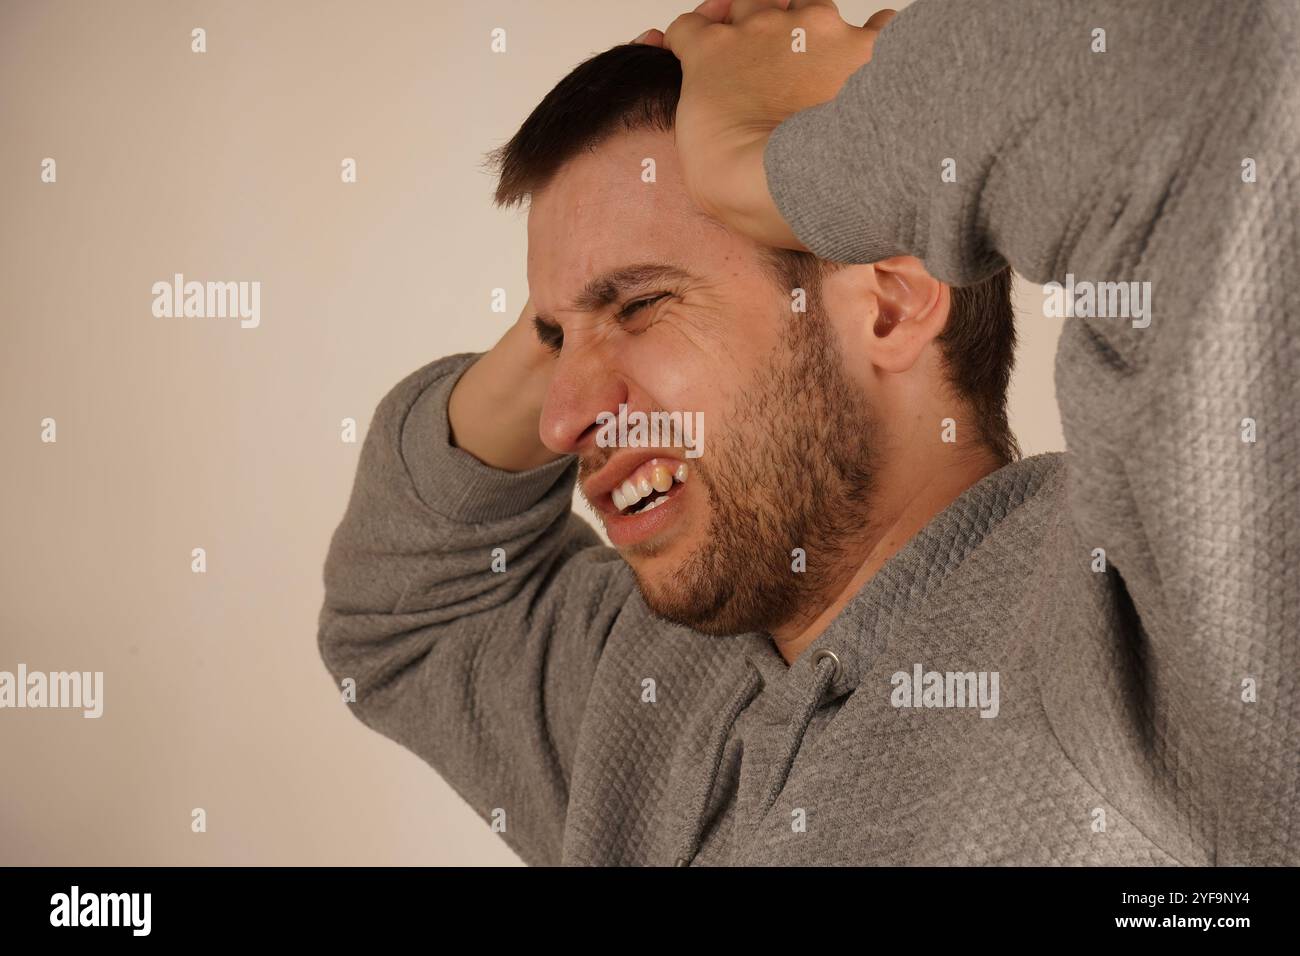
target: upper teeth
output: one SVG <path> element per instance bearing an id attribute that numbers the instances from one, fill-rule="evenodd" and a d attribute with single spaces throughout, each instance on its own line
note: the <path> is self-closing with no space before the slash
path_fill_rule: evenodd
<path id="1" fill-rule="evenodd" d="M 687 465 L 682 461 L 674 472 L 669 464 L 658 460 L 653 460 L 644 464 L 632 475 L 611 493 L 611 498 L 617 510 L 622 511 L 634 506 L 643 499 L 656 492 L 664 492 L 669 490 L 674 482 L 685 482 L 688 474 Z M 655 502 L 647 506 L 647 510 L 658 504 Z"/>

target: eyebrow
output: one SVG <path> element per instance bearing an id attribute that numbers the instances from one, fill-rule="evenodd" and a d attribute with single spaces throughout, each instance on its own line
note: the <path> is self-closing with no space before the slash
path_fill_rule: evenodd
<path id="1" fill-rule="evenodd" d="M 593 312 L 617 302 L 631 293 L 645 288 L 655 282 L 689 279 L 692 275 L 679 267 L 663 263 L 639 263 L 607 272 L 588 281 L 573 301 L 570 311 Z M 562 333 L 559 324 L 546 314 L 538 312 L 532 320 L 538 335 L 543 341 L 557 339 Z"/>

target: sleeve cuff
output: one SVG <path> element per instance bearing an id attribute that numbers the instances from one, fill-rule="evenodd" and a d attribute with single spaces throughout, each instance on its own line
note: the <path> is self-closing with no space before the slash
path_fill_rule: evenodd
<path id="1" fill-rule="evenodd" d="M 571 484 L 576 478 L 576 456 L 568 456 L 524 472 L 511 472 L 489 466 L 451 443 L 447 409 L 450 393 L 465 370 L 478 358 L 478 354 L 461 354 L 438 363 L 438 374 L 417 394 L 401 426 L 401 454 L 418 497 L 433 511 L 453 521 L 475 523 L 506 519 L 522 513 L 534 506 L 563 478 Z"/>
<path id="2" fill-rule="evenodd" d="M 863 195 L 867 180 L 861 167 L 865 158 L 842 156 L 848 130 L 836 130 L 838 102 L 832 101 L 800 111 L 784 120 L 772 133 L 764 150 L 764 169 L 769 191 L 779 211 L 801 243 L 820 258 L 845 263 L 870 263 L 904 253 L 902 249 L 887 240 L 891 224 L 874 221 Z"/>
<path id="3" fill-rule="evenodd" d="M 905 9 L 894 18 L 876 40 L 870 61 L 850 76 L 833 99 L 790 115 L 771 133 L 764 152 L 764 170 L 770 195 L 784 219 L 802 244 L 820 258 L 845 263 L 871 263 L 899 255 L 926 256 L 917 227 L 918 179 L 917 148 L 924 138 L 917 112 L 924 100 L 923 81 L 932 74 L 930 29 L 934 20 L 952 15 L 946 7 L 921 3 Z"/>

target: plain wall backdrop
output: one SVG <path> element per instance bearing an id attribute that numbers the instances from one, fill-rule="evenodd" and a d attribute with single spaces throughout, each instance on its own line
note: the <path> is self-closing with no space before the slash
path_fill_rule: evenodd
<path id="1" fill-rule="evenodd" d="M 352 717 L 318 657 L 315 632 L 326 547 L 347 501 L 365 428 L 380 397 L 404 375 L 441 354 L 486 350 L 515 318 L 526 298 L 524 214 L 493 209 L 482 155 L 508 138 L 549 88 L 582 59 L 654 26 L 665 28 L 690 0 L 465 0 L 461 2 L 6 2 L 0 8 L 0 400 L 0 670 L 104 671 L 104 716 L 89 720 L 72 711 L 0 709 L 0 864 L 512 864 L 518 859 L 425 763 Z M 1018 288 L 1021 339 L 1011 418 L 1027 454 L 1063 448 L 1051 374 L 1060 320 L 1042 318 L 1040 290 Z M 178 273 L 197 281 L 261 281 L 261 326 L 241 329 L 238 319 L 154 317 L 152 285 Z M 845 18 L 863 23 L 877 4 L 845 0 Z M 492 289 L 507 289 L 508 312 L 490 311 Z M 206 548 L 207 573 L 191 572 L 191 550 Z M 356 159 L 358 183 L 341 183 L 341 162 Z M 191 30 L 206 29 L 207 53 L 191 52 Z M 342 441 L 342 419 L 357 419 L 358 442 Z M 57 443 L 40 440 L 44 418 L 57 420 Z M 490 32 L 506 29 L 506 53 L 492 53 Z M 193 808 L 206 810 L 207 832 L 191 832 Z M 56 160 L 57 182 L 41 182 L 44 159 Z"/>

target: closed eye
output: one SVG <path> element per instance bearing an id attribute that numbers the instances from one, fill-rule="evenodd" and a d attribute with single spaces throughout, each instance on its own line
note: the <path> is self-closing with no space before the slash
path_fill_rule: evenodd
<path id="1" fill-rule="evenodd" d="M 628 303 L 615 315 L 615 319 L 620 322 L 624 321 L 646 307 L 664 298 L 668 297 L 671 293 L 665 292 L 661 292 L 632 301 Z"/>
<path id="2" fill-rule="evenodd" d="M 543 319 L 539 316 L 535 316 L 533 322 L 535 333 L 540 343 L 544 348 L 553 353 L 559 353 L 563 343 L 563 331 L 558 324 Z"/>
<path id="3" fill-rule="evenodd" d="M 551 354 L 558 354 L 562 348 L 564 339 L 562 328 L 558 324 L 535 315 L 533 322 L 535 333 L 541 345 Z M 673 293 L 662 292 L 631 301 L 622 307 L 614 316 L 615 320 L 620 323 L 628 321 L 643 309 Z"/>

